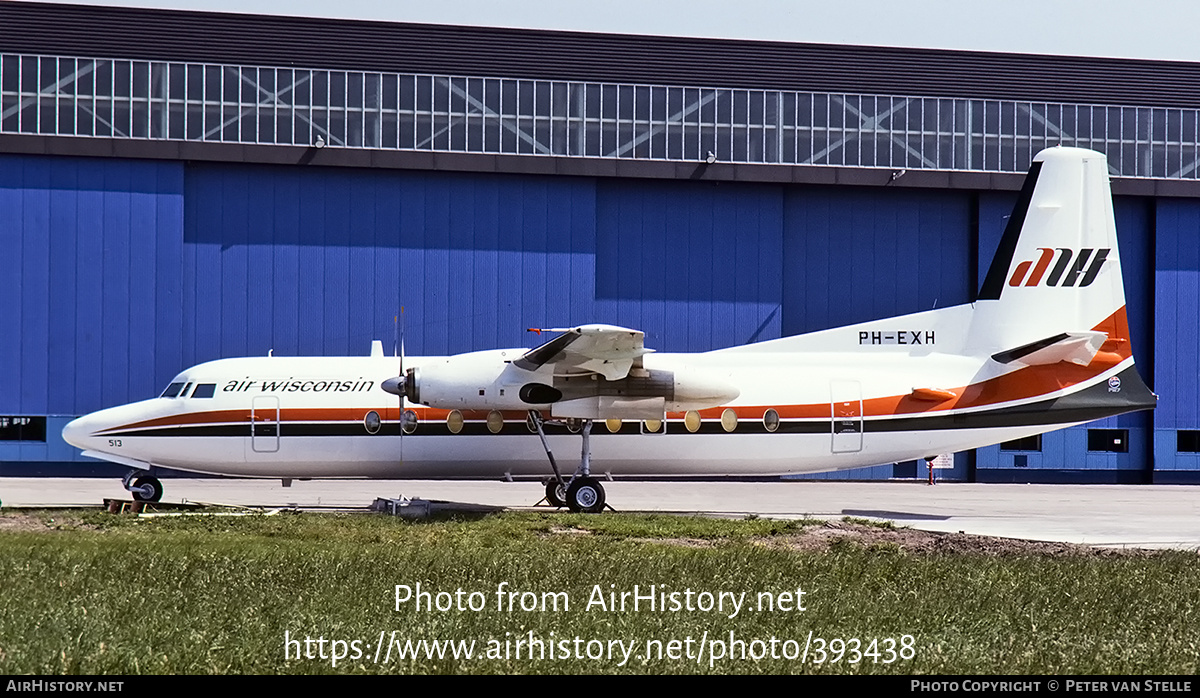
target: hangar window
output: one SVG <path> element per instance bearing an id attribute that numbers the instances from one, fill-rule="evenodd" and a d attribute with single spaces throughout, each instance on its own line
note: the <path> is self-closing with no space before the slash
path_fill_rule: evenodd
<path id="1" fill-rule="evenodd" d="M 1177 430 L 1177 452 L 1193 453 L 1200 452 L 1200 430 Z"/>
<path id="2" fill-rule="evenodd" d="M 1000 443 L 1000 449 L 1003 451 L 1034 451 L 1038 452 L 1042 451 L 1042 435 L 1036 435 L 1008 441 Z"/>
<path id="3" fill-rule="evenodd" d="M 1088 451 L 1101 452 L 1124 453 L 1128 452 L 1128 429 L 1088 429 Z"/>
<path id="4" fill-rule="evenodd" d="M 206 384 L 197 384 L 191 395 L 192 398 L 210 398 L 214 397 L 215 391 L 215 383 L 210 383 Z"/>
<path id="5" fill-rule="evenodd" d="M 46 442 L 46 418 L 31 416 L 0 416 L 0 441 L 31 441 Z"/>

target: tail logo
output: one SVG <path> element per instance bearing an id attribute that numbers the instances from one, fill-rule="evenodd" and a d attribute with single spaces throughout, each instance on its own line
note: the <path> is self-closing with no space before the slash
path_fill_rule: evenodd
<path id="1" fill-rule="evenodd" d="M 1069 248 L 1038 248 L 1041 254 L 1037 260 L 1027 260 L 1017 264 L 1008 284 L 1013 287 L 1021 286 L 1032 287 L 1040 285 L 1045 277 L 1045 286 L 1074 287 L 1078 281 L 1078 288 L 1087 287 L 1094 281 L 1107 258 L 1112 248 L 1099 249 L 1083 248 L 1077 252 Z M 1057 255 L 1057 259 L 1047 277 L 1046 272 Z"/>

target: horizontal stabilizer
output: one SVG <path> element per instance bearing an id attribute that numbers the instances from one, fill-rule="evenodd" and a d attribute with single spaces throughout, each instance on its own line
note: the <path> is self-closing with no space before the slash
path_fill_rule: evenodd
<path id="1" fill-rule="evenodd" d="M 1016 363 L 1028 366 L 1053 364 L 1064 361 L 1084 366 L 1090 363 L 1109 336 L 1105 332 L 1082 331 L 1080 332 L 1065 332 L 992 355 L 992 359 L 1003 364 Z"/>

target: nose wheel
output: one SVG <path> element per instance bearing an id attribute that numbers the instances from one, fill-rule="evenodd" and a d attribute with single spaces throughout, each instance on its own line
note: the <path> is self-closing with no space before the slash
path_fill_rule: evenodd
<path id="1" fill-rule="evenodd" d="M 132 494 L 133 500 L 145 502 L 156 502 L 160 501 L 164 491 L 162 484 L 157 478 L 147 475 L 140 475 L 143 471 L 134 470 L 127 474 L 123 481 L 123 487 Z"/>

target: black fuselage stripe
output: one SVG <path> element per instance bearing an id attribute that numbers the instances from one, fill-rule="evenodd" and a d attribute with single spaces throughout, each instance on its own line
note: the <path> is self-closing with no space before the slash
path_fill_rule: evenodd
<path id="1" fill-rule="evenodd" d="M 696 432 L 689 431 L 681 420 L 668 422 L 667 434 L 783 433 L 832 433 L 835 425 L 840 425 L 841 433 L 854 432 L 854 424 L 861 424 L 861 431 L 876 433 L 949 430 L 1064 424 L 1096 420 L 1116 414 L 1109 409 L 1093 408 L 1073 410 L 1057 410 L 1040 413 L 1003 414 L 998 411 L 948 416 L 852 420 L 782 421 L 772 433 L 760 422 L 739 422 L 733 432 L 727 432 L 719 420 L 704 421 Z M 106 435 L 117 437 L 251 437 L 248 424 L 172 427 L 116 432 Z M 500 432 L 492 432 L 484 423 L 466 424 L 455 434 L 443 423 L 421 422 L 409 436 L 528 436 L 537 434 L 528 429 L 524 422 L 506 422 Z M 279 437 L 370 436 L 361 423 L 330 422 L 324 423 L 283 424 L 280 430 Z M 601 437 L 617 434 L 634 434 L 643 433 L 638 422 L 629 422 L 616 432 L 611 432 L 602 424 L 593 428 L 592 436 Z M 384 425 L 374 436 L 396 436 L 401 432 L 397 425 Z M 579 435 L 578 431 L 549 428 L 547 435 Z M 275 439 L 275 433 L 258 433 L 258 438 Z"/>

